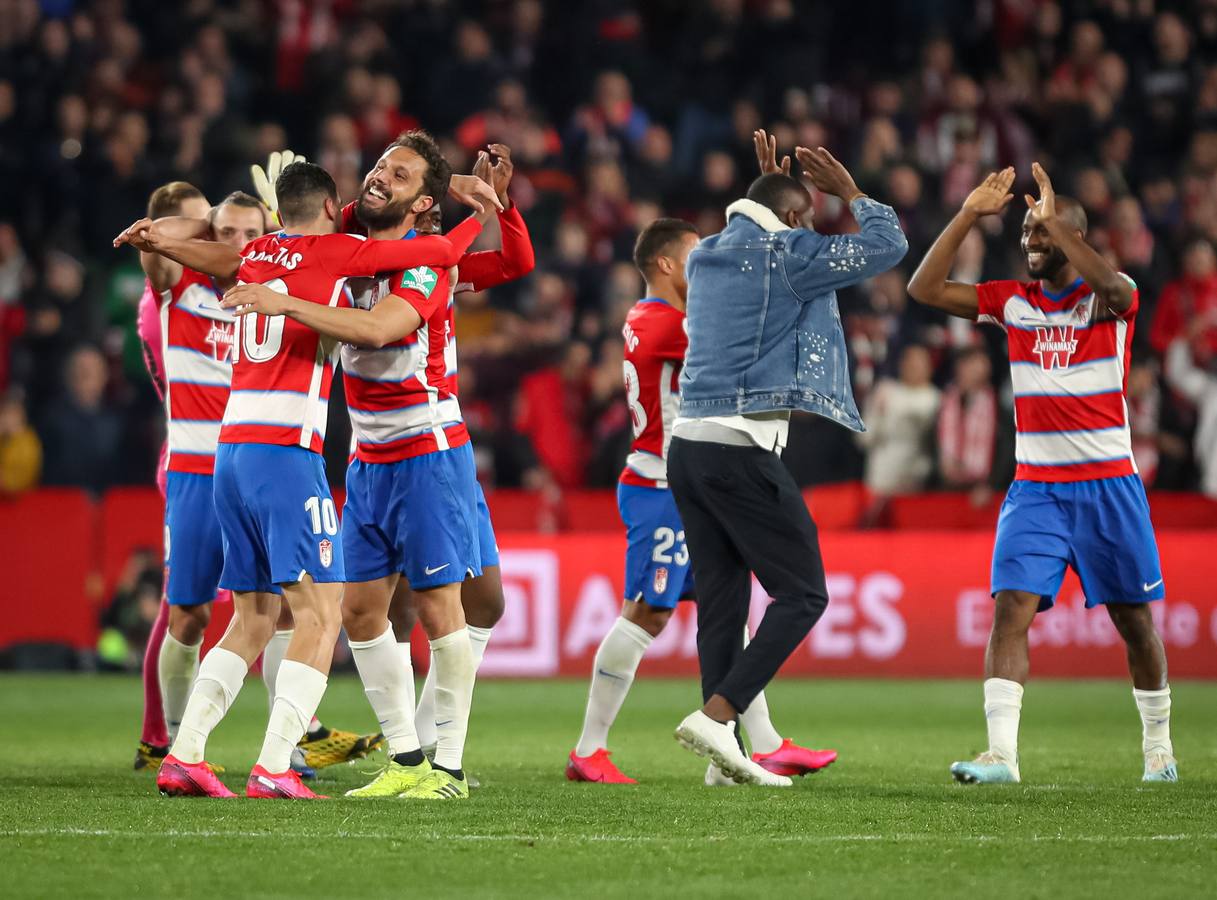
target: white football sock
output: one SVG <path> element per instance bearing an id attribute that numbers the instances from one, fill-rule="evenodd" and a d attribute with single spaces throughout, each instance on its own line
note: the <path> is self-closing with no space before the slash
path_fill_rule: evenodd
<path id="1" fill-rule="evenodd" d="M 1168 686 L 1162 690 L 1152 691 L 1133 689 L 1133 693 L 1143 724 L 1143 753 L 1160 752 L 1173 756 L 1173 750 L 1170 734 L 1169 722 L 1171 705 L 1170 688 Z"/>
<path id="2" fill-rule="evenodd" d="M 264 650 L 262 657 L 262 678 L 267 690 L 268 700 L 268 707 L 273 710 L 276 690 L 276 679 L 279 668 L 284 658 L 294 632 L 289 629 L 276 631 Z"/>
<path id="3" fill-rule="evenodd" d="M 740 714 L 740 723 L 747 735 L 753 753 L 772 753 L 781 747 L 783 740 L 772 724 L 764 692 L 762 691 L 754 699 L 747 709 Z M 744 629 L 743 645 L 746 649 L 751 639 L 747 625 Z"/>
<path id="4" fill-rule="evenodd" d="M 463 751 L 467 733 L 470 708 L 476 673 L 473 652 L 467 628 L 461 629 L 430 642 L 435 676 L 435 709 L 436 747 L 434 763 L 442 768 L 454 770 L 461 768 Z"/>
<path id="5" fill-rule="evenodd" d="M 301 662 L 285 659 L 280 665 L 277 676 L 275 701 L 270 716 L 262 749 L 257 764 L 273 775 L 288 771 L 292 752 L 305 733 L 323 696 L 328 679 L 324 673 Z"/>
<path id="6" fill-rule="evenodd" d="M 493 628 L 485 628 L 477 626 L 467 625 L 466 627 L 469 634 L 470 641 L 474 656 L 475 669 L 480 667 L 487 645 L 491 638 L 493 632 Z"/>
<path id="7" fill-rule="evenodd" d="M 756 696 L 751 704 L 740 716 L 740 723 L 747 734 L 751 751 L 755 753 L 772 753 L 781 747 L 783 739 L 772 724 L 764 692 Z"/>
<path id="8" fill-rule="evenodd" d="M 624 702 L 644 654 L 654 639 L 646 630 L 620 616 L 601 643 L 595 657 L 583 730 L 575 749 L 576 756 L 585 757 L 607 746 L 608 733 Z"/>
<path id="9" fill-rule="evenodd" d="M 437 742 L 435 706 L 435 682 L 436 676 L 434 655 L 432 653 L 431 660 L 423 686 L 418 695 L 415 723 L 416 732 L 422 746 L 434 748 Z"/>
<path id="10" fill-rule="evenodd" d="M 370 641 L 348 641 L 366 695 L 380 724 L 380 729 L 388 741 L 390 755 L 419 750 L 419 744 L 415 730 L 412 697 L 413 673 L 407 656 L 404 662 L 391 627 L 380 636 Z"/>
<path id="11" fill-rule="evenodd" d="M 170 743 L 175 739 L 186 708 L 192 685 L 199 670 L 199 663 L 202 641 L 194 645 L 187 645 L 174 638 L 172 634 L 166 632 L 158 658 L 158 678 L 161 690 L 163 710 Z"/>
<path id="12" fill-rule="evenodd" d="M 1017 744 L 1021 705 L 1024 689 L 1022 685 L 1014 681 L 998 678 L 988 678 L 984 682 L 985 711 L 988 731 L 990 752 L 1012 764 L 1017 764 L 1018 756 Z"/>
<path id="13" fill-rule="evenodd" d="M 170 751 L 173 756 L 185 763 L 198 763 L 204 760 L 206 742 L 209 734 L 225 715 L 241 688 L 248 668 L 243 658 L 220 647 L 214 647 L 203 660 L 189 697 L 177 736 Z"/>
<path id="14" fill-rule="evenodd" d="M 417 701 L 416 694 L 416 687 L 412 663 L 412 645 L 408 642 L 399 642 L 397 645 L 402 664 L 411 675 L 407 680 L 407 688 L 410 710 L 415 710 Z"/>

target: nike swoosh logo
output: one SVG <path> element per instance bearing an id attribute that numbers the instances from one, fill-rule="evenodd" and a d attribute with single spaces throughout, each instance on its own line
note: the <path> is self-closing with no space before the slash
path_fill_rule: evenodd
<path id="1" fill-rule="evenodd" d="M 445 564 L 435 568 L 425 567 L 425 574 L 429 576 L 437 573 L 441 571 L 446 568 L 448 568 L 450 564 Z"/>
<path id="2" fill-rule="evenodd" d="M 436 728 L 442 727 L 451 724 L 452 720 L 446 720 L 442 722 L 436 722 L 435 724 Z"/>
<path id="3" fill-rule="evenodd" d="M 1147 592 L 1162 584 L 1165 579 L 1160 579 L 1155 582 L 1151 584 L 1143 583 L 1143 591 Z"/>
<path id="4" fill-rule="evenodd" d="M 597 672 L 600 675 L 616 680 L 625 680 L 623 676 L 606 671 L 603 669 L 598 669 Z"/>

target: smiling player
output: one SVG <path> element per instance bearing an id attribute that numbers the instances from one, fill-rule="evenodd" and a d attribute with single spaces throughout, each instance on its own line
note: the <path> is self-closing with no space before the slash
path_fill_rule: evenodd
<path id="1" fill-rule="evenodd" d="M 1143 724 L 1144 781 L 1178 781 L 1169 730 L 1170 700 L 1165 652 L 1147 604 L 1166 595 L 1146 497 L 1132 454 L 1125 389 L 1135 318 L 1139 303 L 1138 287 L 1086 243 L 1087 218 L 1078 201 L 1055 194 L 1047 174 L 1037 162 L 1032 169 L 1041 197 L 1028 197 L 1020 244 L 1033 281 L 996 281 L 972 285 L 947 280 L 961 243 L 981 216 L 1000 214 L 1012 198 L 1013 167 L 991 175 L 972 192 L 920 264 L 907 289 L 916 300 L 954 315 L 997 325 L 1006 331 L 1015 401 L 1017 473 L 1001 509 L 992 564 L 995 617 L 986 653 L 984 693 L 990 748 L 974 760 L 951 765 L 952 776 L 964 783 L 1019 782 L 1017 736 L 1023 691 L 1029 668 L 1028 633 L 1037 611 L 1051 609 L 1068 565 L 1078 573 L 1088 607 L 1103 604 L 1126 645 L 1134 696 Z"/>

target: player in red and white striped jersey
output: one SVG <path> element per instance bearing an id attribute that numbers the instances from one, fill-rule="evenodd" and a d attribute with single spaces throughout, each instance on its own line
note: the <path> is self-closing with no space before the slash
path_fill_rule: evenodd
<path id="1" fill-rule="evenodd" d="M 1001 326 L 1007 334 L 1015 402 L 1017 471 L 999 518 L 992 570 L 995 616 L 986 656 L 985 704 L 990 746 L 979 758 L 950 767 L 956 779 L 967 783 L 1019 781 L 1017 734 L 1023 688 L 1029 669 L 1028 633 L 1036 612 L 1051 607 L 1068 565 L 1078 572 L 1088 607 L 1103 604 L 1127 646 L 1135 700 L 1143 722 L 1144 781 L 1178 780 L 1169 731 L 1170 695 L 1164 649 L 1147 602 L 1164 598 L 1163 578 L 1145 494 L 1133 460 L 1125 390 L 1138 296 L 1137 286 L 1085 242 L 1086 214 L 1076 200 L 1056 196 L 1047 174 L 1037 162 L 1032 169 L 1040 194 L 1038 201 L 1028 195 L 1021 244 L 1032 282 L 996 281 L 974 286 L 948 280 L 954 256 L 979 217 L 1001 213 L 1012 198 L 1013 167 L 989 176 L 972 194 L 929 251 L 908 286 L 912 297 L 949 313 Z"/>
<path id="2" fill-rule="evenodd" d="M 336 358 L 336 344 L 291 318 L 243 313 L 234 337 L 235 355 L 232 391 L 219 437 L 215 500 L 226 547 L 222 584 L 234 591 L 235 624 L 203 662 L 177 739 L 161 770 L 157 784 L 167 793 L 225 793 L 203 761 L 206 738 L 240 688 L 246 669 L 265 647 L 276 624 L 280 588 L 297 623 L 276 681 L 276 696 L 263 749 L 247 783 L 247 795 L 265 797 L 313 797 L 288 768 L 291 751 L 304 734 L 322 694 L 339 625 L 344 566 L 338 524 L 321 459 L 326 403 Z M 333 234 L 341 215 L 333 180 L 321 167 L 299 162 L 283 170 L 276 184 L 284 231 L 254 240 L 236 260 L 226 246 L 204 242 L 160 241 L 158 251 L 216 274 L 230 273 L 238 262 L 240 281 L 261 283 L 327 309 L 346 301 L 345 278 L 420 265 L 448 266 L 460 257 L 448 239 L 432 237 L 410 242 L 367 241 L 357 236 Z"/>
<path id="3" fill-rule="evenodd" d="M 449 335 L 450 272 L 447 267 L 417 266 L 351 284 L 355 310 L 323 309 L 252 285 L 236 288 L 225 302 L 287 317 L 343 342 L 344 377 L 356 444 L 355 458 L 348 470 L 344 536 L 349 584 L 343 604 L 344 622 L 365 689 L 390 744 L 391 764 L 368 786 L 352 792 L 352 796 L 405 796 L 454 799 L 468 795 L 461 763 L 476 662 L 461 603 L 461 582 L 482 574 L 477 535 L 476 471 L 449 371 L 455 372 L 455 349 Z M 408 238 L 406 245 L 435 238 L 413 236 L 414 221 L 445 191 L 450 171 L 429 134 L 409 131 L 388 148 L 366 179 L 354 212 L 373 238 Z M 419 596 L 420 617 L 431 640 L 441 704 L 434 769 L 422 756 L 409 695 L 410 671 L 405 666 L 387 615 L 395 585 L 404 574 Z"/>
<path id="4" fill-rule="evenodd" d="M 168 427 L 165 520 L 165 597 L 169 607 L 166 633 L 159 647 L 157 670 L 168 744 L 175 737 L 197 669 L 203 633 L 208 624 L 223 565 L 223 546 L 213 500 L 213 470 L 219 429 L 229 391 L 232 369 L 231 355 L 234 324 L 231 314 L 219 306 L 222 290 L 232 286 L 234 278 L 213 278 L 156 253 L 141 252 L 140 258 L 158 309 L 160 345 L 151 352 L 159 364 Z M 265 231 L 266 220 L 261 203 L 247 194 L 233 193 L 212 210 L 200 191 L 184 183 L 172 183 L 154 193 L 149 206 L 150 218 L 160 218 L 172 214 L 206 219 L 207 232 L 236 252 Z"/>

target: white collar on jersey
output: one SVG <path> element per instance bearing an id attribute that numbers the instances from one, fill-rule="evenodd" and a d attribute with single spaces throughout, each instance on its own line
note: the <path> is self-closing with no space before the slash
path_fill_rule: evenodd
<path id="1" fill-rule="evenodd" d="M 787 230 L 791 230 L 789 226 L 782 222 L 774 212 L 767 207 L 755 201 L 745 198 L 736 201 L 729 205 L 726 211 L 728 221 L 732 215 L 738 214 L 746 216 L 768 232 L 775 233 Z"/>

